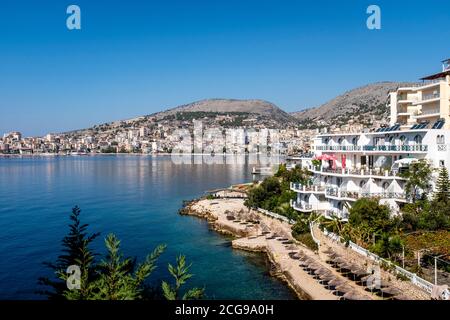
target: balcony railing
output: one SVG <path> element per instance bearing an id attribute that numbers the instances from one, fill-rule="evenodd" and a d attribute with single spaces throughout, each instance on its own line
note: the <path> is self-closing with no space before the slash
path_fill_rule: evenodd
<path id="1" fill-rule="evenodd" d="M 424 152 L 428 151 L 428 145 L 418 144 L 414 145 L 371 145 L 363 146 L 363 150 L 366 151 L 389 151 L 398 152 L 402 151 L 411 152 Z"/>
<path id="2" fill-rule="evenodd" d="M 314 185 L 306 186 L 299 183 L 292 183 L 291 181 L 290 188 L 291 190 L 297 192 L 304 192 L 313 193 L 315 192 L 320 193 L 325 191 L 325 188 L 321 186 L 317 185 Z"/>
<path id="3" fill-rule="evenodd" d="M 322 146 L 318 146 L 317 145 L 316 150 L 321 151 L 361 151 L 361 146 L 353 145 L 332 145 L 334 146 L 328 145 L 324 145 Z"/>
<path id="4" fill-rule="evenodd" d="M 333 169 L 331 168 L 325 168 L 321 167 L 323 168 L 317 168 L 312 172 L 332 173 L 330 174 L 349 175 L 367 176 L 388 177 L 398 177 L 398 173 L 393 171 L 380 168 L 366 169 L 344 168 L 346 169 L 340 168 Z"/>
<path id="5" fill-rule="evenodd" d="M 422 95 L 422 101 L 424 101 L 440 98 L 440 94 L 438 93 L 434 93 L 430 94 Z"/>
<path id="6" fill-rule="evenodd" d="M 299 203 L 297 201 L 291 200 L 291 202 L 290 203 L 292 208 L 298 211 L 312 211 L 313 209 L 312 205 L 309 204 Z"/>
<path id="7" fill-rule="evenodd" d="M 428 145 L 417 144 L 415 145 L 376 145 L 354 146 L 355 145 L 345 146 L 337 145 L 331 146 L 327 145 L 317 146 L 315 150 L 322 151 L 383 151 L 398 152 L 402 151 L 409 152 L 424 152 L 428 151 Z"/>
<path id="8" fill-rule="evenodd" d="M 438 151 L 445 151 L 443 152 L 447 151 L 447 145 L 445 144 L 437 144 L 437 147 Z"/>
<path id="9" fill-rule="evenodd" d="M 326 196 L 329 196 L 339 198 L 359 199 L 362 198 L 373 198 L 392 199 L 396 199 L 407 200 L 407 195 L 403 192 L 375 192 L 353 191 L 349 191 L 343 190 L 339 188 L 333 187 L 328 187 L 325 192 Z"/>
<path id="10" fill-rule="evenodd" d="M 343 220 L 347 220 L 349 216 L 349 213 L 342 210 L 334 209 L 329 209 L 331 210 L 326 210 L 324 211 L 324 215 L 326 218 L 331 219 L 335 217 L 339 217 L 338 218 Z"/>
<path id="11" fill-rule="evenodd" d="M 422 112 L 419 114 L 417 115 L 419 116 L 423 115 L 438 114 L 440 113 L 440 109 L 438 108 L 433 108 L 431 109 L 422 109 Z"/>

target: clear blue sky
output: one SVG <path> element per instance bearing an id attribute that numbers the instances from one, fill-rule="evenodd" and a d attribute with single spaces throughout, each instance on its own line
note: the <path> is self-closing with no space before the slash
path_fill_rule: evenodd
<path id="1" fill-rule="evenodd" d="M 450 1 L 437 0 L 419 1 L 404 0 L 376 1 L 354 0 L 312 1 L 224 0 L 96 1 L 92 0 L 50 1 L 1 0 L 0 6 L 0 133 L 18 129 L 26 135 L 40 135 L 90 126 L 94 124 L 146 114 L 205 98 L 257 98 L 271 101 L 289 112 L 320 104 L 349 89 L 375 81 L 413 81 L 424 75 L 440 70 L 440 61 L 450 55 Z M 366 7 L 376 3 L 382 8 L 382 30 L 372 32 L 366 28 Z M 71 4 L 80 5 L 82 13 L 82 31 L 69 31 L 66 27 L 66 7 Z"/>

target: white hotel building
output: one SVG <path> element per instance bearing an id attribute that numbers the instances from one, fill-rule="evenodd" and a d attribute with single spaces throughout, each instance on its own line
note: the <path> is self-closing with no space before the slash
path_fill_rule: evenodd
<path id="1" fill-rule="evenodd" d="M 405 180 L 398 174 L 416 159 L 427 159 L 435 169 L 445 165 L 450 172 L 450 59 L 443 62 L 443 71 L 423 78 L 423 83 L 413 87 L 398 88 L 396 92 L 389 93 L 388 102 L 390 109 L 390 127 L 360 133 L 318 134 L 314 140 L 313 151 L 316 159 L 322 159 L 320 167 L 309 166 L 314 175 L 310 185 L 291 184 L 291 189 L 297 193 L 297 199 L 290 204 L 295 210 L 306 213 L 314 211 L 323 213 L 326 217 L 337 216 L 344 220 L 348 218 L 348 209 L 358 199 L 364 197 L 377 197 L 381 203 L 389 205 L 394 213 L 398 213 L 402 205 L 410 201 L 404 191 Z"/>

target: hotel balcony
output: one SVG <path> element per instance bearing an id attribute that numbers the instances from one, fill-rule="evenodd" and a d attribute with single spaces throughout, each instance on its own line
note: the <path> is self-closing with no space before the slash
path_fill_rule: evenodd
<path id="1" fill-rule="evenodd" d="M 398 175 L 399 174 L 389 170 L 384 170 L 380 168 L 366 169 L 344 168 L 346 169 L 340 168 L 333 169 L 331 168 L 326 168 L 322 167 L 319 169 L 313 169 L 312 172 L 316 174 L 319 174 L 335 176 L 353 176 L 359 178 L 368 178 L 372 177 L 390 179 L 404 179 Z"/>
<path id="2" fill-rule="evenodd" d="M 325 210 L 323 216 L 328 219 L 333 219 L 336 217 L 343 221 L 348 221 L 349 216 L 349 212 L 346 210 L 341 210 L 334 208 L 333 209 L 327 210 Z"/>
<path id="3" fill-rule="evenodd" d="M 428 145 L 416 144 L 414 145 L 372 145 L 356 146 L 352 145 L 348 146 L 337 145 L 331 146 L 327 145 L 317 146 L 315 150 L 322 151 L 328 151 L 351 152 L 428 152 Z"/>
<path id="4" fill-rule="evenodd" d="M 314 185 L 310 186 L 306 186 L 299 183 L 292 183 L 291 181 L 290 186 L 290 190 L 294 191 L 298 193 L 325 193 L 325 188 L 320 186 Z"/>
<path id="5" fill-rule="evenodd" d="M 426 94 L 422 96 L 422 99 L 414 103 L 417 104 L 422 104 L 429 103 L 437 101 L 441 100 L 440 99 L 440 93 L 438 92 L 436 93 Z"/>
<path id="6" fill-rule="evenodd" d="M 439 117 L 440 115 L 440 109 L 439 107 L 425 108 L 422 107 L 422 111 L 414 116 L 414 118 L 419 119 L 429 118 L 434 117 Z"/>
<path id="7" fill-rule="evenodd" d="M 301 212 L 312 212 L 313 210 L 313 206 L 309 204 L 299 203 L 297 201 L 291 200 L 290 203 L 291 207 L 295 210 Z"/>
<path id="8" fill-rule="evenodd" d="M 403 192 L 391 192 L 387 191 L 381 192 L 375 192 L 353 191 L 349 191 L 343 190 L 339 188 L 333 187 L 327 187 L 325 193 L 326 197 L 335 199 L 344 200 L 355 201 L 362 198 L 374 198 L 389 199 L 393 199 L 404 202 L 408 202 L 407 195 Z"/>

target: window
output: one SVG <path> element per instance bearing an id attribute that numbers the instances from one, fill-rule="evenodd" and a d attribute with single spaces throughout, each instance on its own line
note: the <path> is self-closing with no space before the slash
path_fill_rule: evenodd
<path id="1" fill-rule="evenodd" d="M 437 144 L 445 144 L 445 139 L 444 135 L 438 135 L 437 138 Z"/>
<path id="2" fill-rule="evenodd" d="M 343 141 L 343 139 L 341 136 L 338 140 L 338 144 L 341 145 Z"/>
<path id="3" fill-rule="evenodd" d="M 352 140 L 352 144 L 356 146 L 357 144 L 357 140 L 358 142 L 357 137 L 354 137 Z"/>
<path id="4" fill-rule="evenodd" d="M 361 181 L 359 185 L 361 189 L 362 188 L 365 186 L 365 183 L 366 185 L 365 181 Z"/>
<path id="5" fill-rule="evenodd" d="M 389 183 L 388 182 L 384 182 L 382 186 L 382 188 L 384 191 L 388 191 L 387 190 L 389 187 Z"/>
<path id="6" fill-rule="evenodd" d="M 415 145 L 416 144 L 422 144 L 422 137 L 420 135 L 416 135 L 414 138 Z"/>
<path id="7" fill-rule="evenodd" d="M 440 160 L 439 162 L 439 166 L 442 167 L 446 166 L 445 165 L 445 160 Z"/>
<path id="8" fill-rule="evenodd" d="M 406 138 L 403 134 L 400 138 L 400 145 L 405 145 L 406 139 Z"/>

